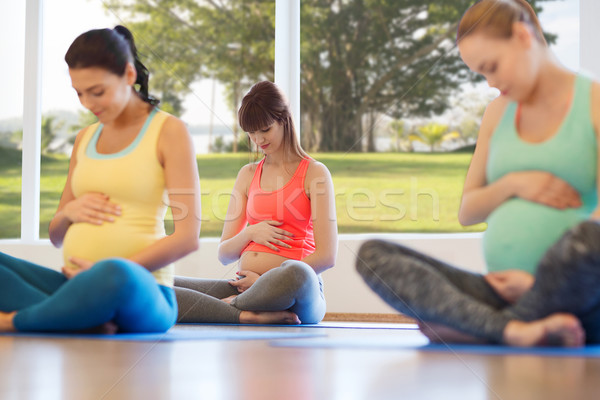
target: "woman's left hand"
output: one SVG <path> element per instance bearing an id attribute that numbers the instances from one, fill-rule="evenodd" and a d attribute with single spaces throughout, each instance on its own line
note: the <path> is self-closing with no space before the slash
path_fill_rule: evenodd
<path id="1" fill-rule="evenodd" d="M 512 304 L 513 304 L 526 292 L 533 286 L 535 279 L 533 275 L 521 270 L 506 270 L 504 271 L 494 272 L 486 274 L 484 278 L 487 282 L 503 299 Z"/>
<path id="2" fill-rule="evenodd" d="M 242 270 L 237 272 L 239 279 L 228 282 L 237 289 L 239 293 L 242 293 L 251 287 L 256 280 L 261 276 L 254 272 L 250 271 L 246 271 Z"/>
<path id="3" fill-rule="evenodd" d="M 93 266 L 94 263 L 88 260 L 83 259 L 75 257 L 70 257 L 69 261 L 76 266 L 75 267 L 67 266 L 62 267 L 62 273 L 68 278 L 66 279 L 71 279 L 80 273 L 89 269 Z"/>

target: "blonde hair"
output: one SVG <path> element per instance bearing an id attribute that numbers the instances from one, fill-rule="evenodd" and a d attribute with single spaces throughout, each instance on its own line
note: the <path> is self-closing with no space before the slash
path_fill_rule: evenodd
<path id="1" fill-rule="evenodd" d="M 497 38 L 508 38 L 512 37 L 513 31 L 513 24 L 516 22 L 521 22 L 530 26 L 536 39 L 545 46 L 547 45 L 539 20 L 530 4 L 524 0 L 480 0 L 468 9 L 460 20 L 457 32 L 457 42 L 469 35 L 476 32 L 483 31 L 487 34 Z"/>
<path id="2" fill-rule="evenodd" d="M 307 154 L 301 147 L 297 137 L 289 106 L 285 97 L 279 88 L 273 83 L 269 81 L 263 81 L 255 84 L 244 97 L 238 112 L 238 120 L 241 127 L 245 132 L 254 132 L 268 127 L 277 122 L 283 125 L 283 145 L 286 153 L 298 156 L 302 158 L 309 158 Z"/>

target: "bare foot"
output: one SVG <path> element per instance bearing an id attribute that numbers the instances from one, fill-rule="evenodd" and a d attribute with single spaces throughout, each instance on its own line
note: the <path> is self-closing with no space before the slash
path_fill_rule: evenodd
<path id="1" fill-rule="evenodd" d="M 242 311 L 240 315 L 240 323 L 253 324 L 289 324 L 293 325 L 300 324 L 301 322 L 296 314 L 288 311 L 260 312 L 246 311 Z"/>
<path id="2" fill-rule="evenodd" d="M 486 343 L 482 339 L 466 334 L 441 324 L 426 322 L 419 322 L 418 325 L 421 332 L 433 343 L 468 343 L 472 344 L 481 343 Z"/>
<path id="3" fill-rule="evenodd" d="M 503 333 L 503 339 L 506 344 L 523 347 L 557 345 L 568 347 L 579 347 L 585 345 L 585 332 L 581 326 L 580 322 L 574 315 L 563 313 L 555 313 L 545 318 L 530 322 L 526 322 L 514 320 L 510 321 L 506 326 Z"/>
<path id="4" fill-rule="evenodd" d="M 0 332 L 15 332 L 16 330 L 14 326 L 13 320 L 15 315 L 16 315 L 16 311 L 14 312 L 0 312 Z"/>

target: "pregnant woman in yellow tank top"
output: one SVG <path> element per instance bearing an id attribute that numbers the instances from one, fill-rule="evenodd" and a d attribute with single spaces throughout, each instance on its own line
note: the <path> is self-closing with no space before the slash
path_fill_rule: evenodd
<path id="1" fill-rule="evenodd" d="M 138 59 L 132 35 L 124 26 L 113 29 L 92 30 L 80 35 L 70 47 L 65 57 L 73 86 L 83 106 L 95 114 L 100 121 L 78 133 L 74 146 L 65 187 L 56 213 L 49 227 L 50 238 L 55 247 L 63 246 L 64 260 L 63 274 L 0 253 L 0 331 L 76 331 L 98 328 L 106 332 L 164 332 L 176 322 L 177 305 L 173 288 L 173 262 L 197 248 L 200 227 L 199 182 L 193 147 L 187 130 L 180 120 L 156 108 L 158 101 L 148 95 L 148 71 Z M 173 210 L 175 230 L 170 236 L 165 236 L 164 217 L 168 204 L 179 205 Z"/>
<path id="2" fill-rule="evenodd" d="M 489 85 L 500 90 L 501 95 L 490 103 L 484 114 L 476 147 L 465 181 L 459 219 L 462 224 L 488 223 L 483 242 L 484 254 L 489 273 L 485 275 L 469 273 L 393 243 L 374 240 L 363 245 L 358 255 L 357 268 L 365 280 L 376 292 L 397 309 L 418 319 L 425 334 L 435 341 L 484 341 L 524 346 L 541 345 L 553 342 L 568 346 L 579 346 L 585 343 L 600 343 L 600 226 L 595 220 L 600 214 L 598 203 L 598 137 L 600 133 L 600 84 L 587 77 L 573 73 L 562 66 L 549 49 L 535 12 L 525 0 L 480 0 L 466 12 L 458 27 L 457 43 L 462 58 L 470 69 L 486 78 Z"/>

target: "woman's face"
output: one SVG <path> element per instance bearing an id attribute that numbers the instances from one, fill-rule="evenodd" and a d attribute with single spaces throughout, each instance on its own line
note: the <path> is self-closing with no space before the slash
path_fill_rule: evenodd
<path id="1" fill-rule="evenodd" d="M 133 93 L 132 86 L 135 81 L 135 69 L 133 69 L 133 82 L 131 70 L 132 65 L 128 64 L 124 76 L 119 76 L 105 69 L 98 67 L 79 68 L 69 69 L 72 85 L 76 92 L 82 105 L 87 109 L 94 113 L 101 123 L 106 123 L 115 120 L 121 113 L 130 99 Z"/>
<path id="2" fill-rule="evenodd" d="M 526 98 L 533 89 L 537 71 L 537 64 L 531 50 L 531 41 L 535 40 L 529 33 L 515 30 L 511 38 L 495 38 L 482 32 L 476 32 L 462 39 L 458 46 L 462 59 L 471 70 L 484 76 L 489 86 L 499 89 L 501 94 L 515 101 L 520 101 Z"/>
<path id="3" fill-rule="evenodd" d="M 249 138 L 261 149 L 264 154 L 271 154 L 275 152 L 281 148 L 283 140 L 283 125 L 278 122 L 276 122 L 270 126 L 260 130 L 252 132 L 248 132 Z"/>

